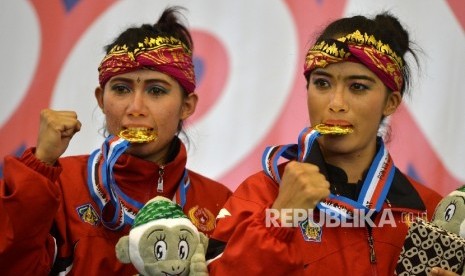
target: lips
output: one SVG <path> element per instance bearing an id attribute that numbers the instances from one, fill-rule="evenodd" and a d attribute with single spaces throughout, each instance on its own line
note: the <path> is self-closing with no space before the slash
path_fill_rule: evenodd
<path id="1" fill-rule="evenodd" d="M 323 124 L 330 126 L 336 126 L 347 127 L 351 127 L 352 125 L 351 123 L 345 120 L 342 120 L 330 119 L 323 122 Z"/>

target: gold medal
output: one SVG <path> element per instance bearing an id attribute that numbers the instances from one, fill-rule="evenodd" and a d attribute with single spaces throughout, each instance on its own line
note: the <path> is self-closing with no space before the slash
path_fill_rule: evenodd
<path id="1" fill-rule="evenodd" d="M 353 130 L 351 127 L 334 125 L 318 124 L 313 129 L 317 131 L 323 135 L 328 135 L 326 134 L 333 135 L 345 135 L 353 132 Z"/>
<path id="2" fill-rule="evenodd" d="M 135 143 L 147 143 L 156 140 L 158 136 L 156 131 L 152 129 L 142 128 L 131 128 L 127 129 L 124 129 L 119 132 L 118 136 L 130 142 Z"/>

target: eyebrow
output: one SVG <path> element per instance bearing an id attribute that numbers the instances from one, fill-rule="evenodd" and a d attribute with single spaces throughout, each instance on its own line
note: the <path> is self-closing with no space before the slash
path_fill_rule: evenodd
<path id="1" fill-rule="evenodd" d="M 343 78 L 346 80 L 366 80 L 371 82 L 376 83 L 376 80 L 372 77 L 365 75 L 350 75 L 346 77 Z M 325 76 L 331 78 L 333 78 L 333 75 L 328 73 L 328 72 L 321 70 L 316 69 L 310 74 L 312 75 Z"/>
<path id="2" fill-rule="evenodd" d="M 118 81 L 131 83 L 135 83 L 136 81 L 136 80 L 132 78 L 129 78 L 117 76 L 110 80 L 110 83 L 116 82 Z M 151 79 L 146 79 L 142 81 L 145 83 L 149 83 L 153 82 L 162 83 L 168 85 L 170 85 L 170 83 L 166 80 L 159 78 L 149 78 Z"/>

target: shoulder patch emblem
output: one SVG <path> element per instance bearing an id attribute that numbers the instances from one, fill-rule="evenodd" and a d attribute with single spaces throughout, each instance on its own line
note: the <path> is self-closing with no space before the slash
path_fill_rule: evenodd
<path id="1" fill-rule="evenodd" d="M 94 226 L 95 226 L 100 223 L 100 219 L 97 213 L 91 204 L 86 204 L 76 208 L 76 210 L 81 220 Z"/>
<path id="2" fill-rule="evenodd" d="M 198 229 L 203 232 L 208 232 L 212 231 L 215 227 L 215 217 L 212 213 L 212 212 L 205 208 L 202 208 L 198 206 L 196 206 L 191 208 L 188 212 L 188 216 L 189 218 Z"/>
<path id="3" fill-rule="evenodd" d="M 317 242 L 321 242 L 322 231 L 322 227 L 318 224 L 314 222 L 310 219 L 308 219 L 299 223 L 300 229 L 302 233 L 303 237 L 305 241 Z"/>

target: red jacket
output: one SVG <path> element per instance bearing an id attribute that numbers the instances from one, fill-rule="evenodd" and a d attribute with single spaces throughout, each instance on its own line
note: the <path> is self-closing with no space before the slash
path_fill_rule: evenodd
<path id="1" fill-rule="evenodd" d="M 387 210 L 393 214 L 395 225 L 391 224 L 372 228 L 364 227 L 326 227 L 326 223 L 321 229 L 321 241 L 305 241 L 300 227 L 266 227 L 266 209 L 270 208 L 278 194 L 279 186 L 262 172 L 255 174 L 242 183 L 225 205 L 219 216 L 217 226 L 210 241 L 208 254 L 210 275 L 315 275 L 393 275 L 394 271 L 408 228 L 405 215 L 417 216 L 426 214 L 429 220 L 441 198 L 439 194 L 419 184 L 397 170 L 382 211 L 378 215 L 373 224 L 380 226 L 380 214 Z"/>
<path id="2" fill-rule="evenodd" d="M 138 272 L 130 265 L 123 265 L 116 259 L 115 246 L 120 237 L 128 234 L 129 226 L 117 231 L 110 230 L 101 225 L 97 205 L 90 196 L 87 184 L 87 167 L 88 155 L 61 158 L 56 166 L 46 166 L 34 157 L 33 149 L 28 149 L 21 158 L 6 157 L 4 165 L 4 179 L 0 181 L 0 270 L 2 275 L 43 275 L 56 274 L 60 271 L 70 270 L 70 275 L 133 275 Z M 164 167 L 164 190 L 162 194 L 157 194 L 158 166 L 154 163 L 123 154 L 118 160 L 114 168 L 116 181 L 125 194 L 140 202 L 145 202 L 157 195 L 173 198 L 179 182 L 183 174 L 187 159 L 185 146 L 181 144 L 180 151 L 174 160 Z M 184 211 L 202 232 L 210 235 L 215 226 L 215 217 L 231 193 L 225 186 L 189 170 L 188 173 L 191 183 L 187 195 L 187 201 L 184 207 Z"/>

